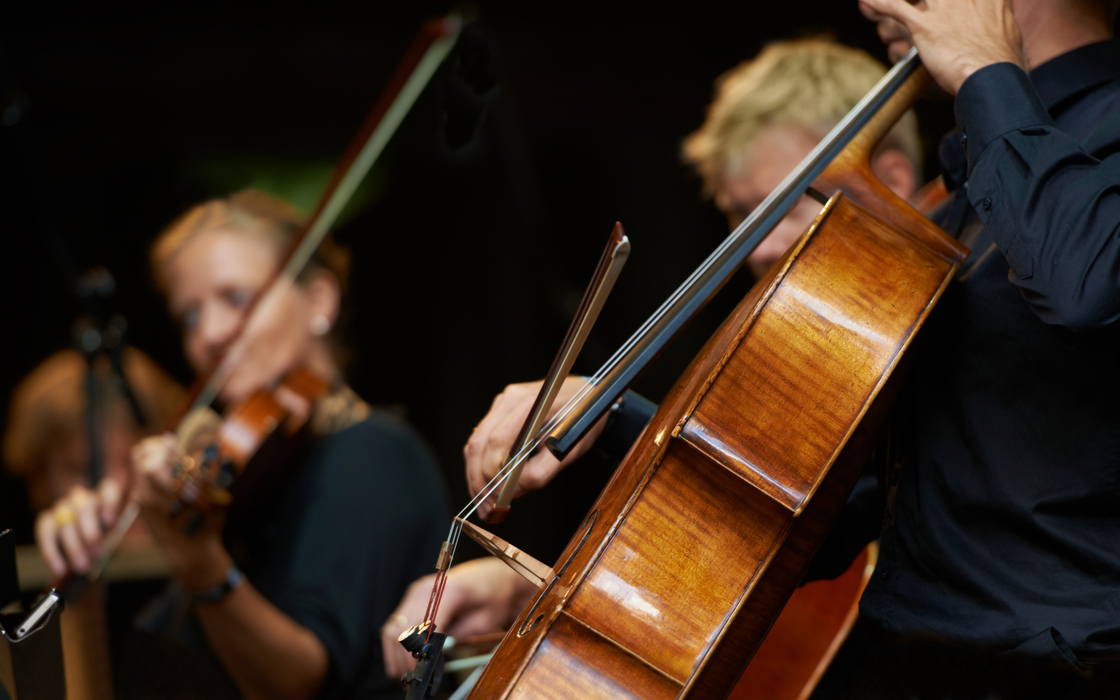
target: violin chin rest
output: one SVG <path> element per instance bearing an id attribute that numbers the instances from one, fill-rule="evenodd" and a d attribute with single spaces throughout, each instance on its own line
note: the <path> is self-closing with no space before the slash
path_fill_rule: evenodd
<path id="1" fill-rule="evenodd" d="M 208 407 L 200 407 L 191 410 L 180 423 L 176 431 L 176 438 L 181 450 L 186 453 L 202 449 L 208 443 L 213 442 L 221 424 L 221 416 L 215 411 Z"/>

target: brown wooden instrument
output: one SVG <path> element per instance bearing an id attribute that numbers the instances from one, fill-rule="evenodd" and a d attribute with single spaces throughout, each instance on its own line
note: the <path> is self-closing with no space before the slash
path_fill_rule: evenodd
<path id="1" fill-rule="evenodd" d="M 814 581 L 798 587 L 792 595 L 728 698 L 732 700 L 808 700 L 850 632 L 858 616 L 858 602 L 877 562 L 878 542 L 873 542 L 865 547 L 846 571 L 835 579 Z M 916 210 L 927 215 L 948 196 L 944 181 L 939 177 L 923 186 L 908 200 Z"/>
<path id="2" fill-rule="evenodd" d="M 180 444 L 185 455 L 175 470 L 176 489 L 185 503 L 196 509 L 205 510 L 221 507 L 263 491 L 282 476 L 282 469 L 300 449 L 291 441 L 302 434 L 316 402 L 329 390 L 327 382 L 303 369 L 296 369 L 285 376 L 274 389 L 257 391 L 240 404 L 233 407 L 222 418 L 208 408 L 190 414 L 183 420 L 178 431 Z"/>
<path id="3" fill-rule="evenodd" d="M 878 552 L 878 542 L 873 542 L 862 550 L 848 570 L 835 579 L 814 581 L 798 587 L 784 607 L 734 688 L 728 696 L 728 700 L 808 700 L 814 691 L 852 629 L 858 616 L 858 602 L 873 572 Z"/>
<path id="4" fill-rule="evenodd" d="M 822 171 L 812 171 L 815 191 L 831 193 L 815 222 L 775 269 L 748 294 L 677 383 L 624 461 L 528 607 L 516 621 L 471 694 L 471 698 L 723 698 L 730 691 L 806 569 L 813 552 L 853 486 L 899 381 L 891 375 L 967 251 L 894 195 L 871 174 L 869 160 L 874 145 L 929 82 L 920 66 Z M 565 442 L 554 433 L 548 444 Z"/>

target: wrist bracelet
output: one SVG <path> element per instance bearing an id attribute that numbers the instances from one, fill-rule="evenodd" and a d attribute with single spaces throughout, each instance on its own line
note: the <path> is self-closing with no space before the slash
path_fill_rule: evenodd
<path id="1" fill-rule="evenodd" d="M 224 581 L 217 585 L 201 590 L 195 591 L 187 590 L 193 602 L 198 603 L 215 603 L 220 601 L 227 597 L 233 590 L 240 586 L 245 577 L 242 573 L 236 566 L 231 566 L 227 573 Z"/>

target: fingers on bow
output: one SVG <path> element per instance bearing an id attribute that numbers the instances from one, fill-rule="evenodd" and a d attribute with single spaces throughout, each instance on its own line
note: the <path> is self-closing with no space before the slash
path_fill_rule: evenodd
<path id="1" fill-rule="evenodd" d="M 494 399 L 490 410 L 475 429 L 464 447 L 464 456 L 468 486 L 472 495 L 478 494 L 500 471 L 505 464 L 510 451 L 531 408 L 540 384 L 538 383 L 510 385 Z"/>
<path id="2" fill-rule="evenodd" d="M 99 508 L 98 499 L 95 493 L 81 486 L 76 486 L 51 508 L 40 513 L 37 517 L 35 527 L 36 539 L 43 557 L 54 576 L 60 580 L 69 570 L 81 573 L 88 571 L 93 555 L 101 543 L 102 529 L 98 514 Z"/>

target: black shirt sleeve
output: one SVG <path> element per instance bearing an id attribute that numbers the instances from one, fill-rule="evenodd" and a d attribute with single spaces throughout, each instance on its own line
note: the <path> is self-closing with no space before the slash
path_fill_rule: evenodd
<path id="1" fill-rule="evenodd" d="M 608 420 L 608 424 L 595 443 L 595 447 L 614 461 L 619 461 L 623 458 L 657 410 L 657 404 L 628 389 L 624 395 L 618 410 L 612 414 Z"/>
<path id="2" fill-rule="evenodd" d="M 979 70 L 963 83 L 955 104 L 956 118 L 963 134 L 968 166 L 967 196 L 1011 267 L 1010 281 L 1018 286 L 1034 313 L 1046 323 L 1080 329 L 1105 325 L 1120 318 L 1120 155 L 1114 152 L 1100 160 L 1087 153 L 1075 138 L 1057 129 L 1026 73 L 1014 64 L 1000 63 Z M 1114 112 L 1101 128 L 1105 132 L 1120 132 L 1112 123 L 1120 119 Z"/>
<path id="3" fill-rule="evenodd" d="M 320 697 L 399 696 L 399 685 L 384 676 L 378 630 L 399 601 L 410 582 L 431 571 L 449 522 L 443 486 L 432 458 L 411 430 L 391 417 L 379 416 L 331 436 L 314 451 L 289 494 L 288 519 L 277 524 L 275 541 L 282 544 L 258 587 L 272 603 L 321 639 L 330 656 L 331 670 Z"/>

